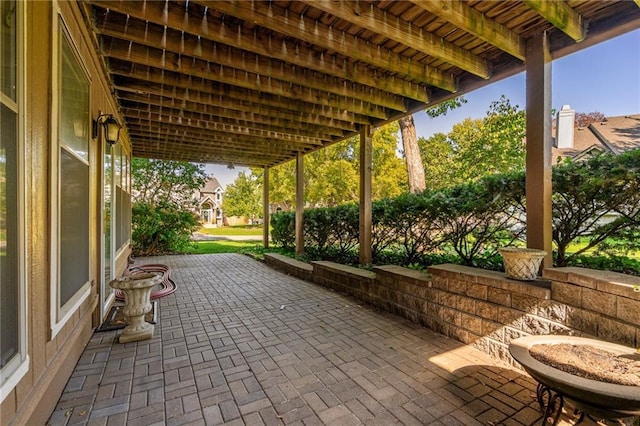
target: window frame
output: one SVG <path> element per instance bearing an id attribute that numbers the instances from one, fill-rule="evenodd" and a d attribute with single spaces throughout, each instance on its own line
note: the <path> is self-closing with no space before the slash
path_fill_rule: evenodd
<path id="1" fill-rule="evenodd" d="M 60 160 L 60 153 L 62 149 L 76 159 L 86 164 L 89 175 L 88 182 L 89 216 L 91 216 L 91 201 L 94 195 L 91 187 L 92 175 L 91 177 L 92 150 L 88 122 L 86 131 L 87 145 L 87 159 L 83 158 L 69 147 L 65 147 L 60 138 L 58 125 L 51 125 L 51 172 L 50 176 L 51 188 L 51 214 L 50 218 L 51 244 L 50 324 L 51 340 L 59 333 L 81 305 L 90 297 L 92 277 L 92 267 L 91 256 L 89 256 L 88 279 L 67 302 L 61 305 L 60 295 L 61 285 L 60 273 L 61 207 L 60 197 L 62 186 Z M 61 114 L 60 99 L 62 65 L 61 60 L 61 52 L 63 40 L 67 42 L 78 66 L 87 82 L 88 92 L 87 106 L 90 122 L 91 88 L 91 77 L 80 54 L 80 50 L 71 33 L 60 10 L 53 11 L 52 36 L 52 93 L 59 95 L 52 97 L 51 112 L 51 123 L 59 123 Z M 91 248 L 91 223 L 89 218 L 89 248 Z"/>
<path id="2" fill-rule="evenodd" d="M 27 229 L 25 217 L 26 208 L 25 185 L 25 159 L 26 99 L 26 72 L 25 59 L 27 24 L 25 8 L 27 3 L 17 0 L 16 5 L 16 41 L 17 59 L 16 81 L 17 89 L 15 102 L 0 92 L 1 102 L 6 105 L 9 101 L 14 104 L 12 109 L 16 110 L 17 116 L 17 165 L 17 205 L 18 239 L 17 243 L 18 259 L 18 300 L 19 308 L 18 319 L 19 351 L 9 363 L 0 369 L 0 405 L 29 371 L 30 358 L 28 352 L 28 328 L 27 315 L 28 303 L 27 292 L 26 253 Z"/>

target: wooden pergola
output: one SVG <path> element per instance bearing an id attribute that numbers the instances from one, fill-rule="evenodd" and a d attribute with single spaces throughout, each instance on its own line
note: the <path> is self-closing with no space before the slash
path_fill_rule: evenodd
<path id="1" fill-rule="evenodd" d="M 199 0 L 157 1 L 122 1 L 86 0 L 82 9 L 111 79 L 131 141 L 133 156 L 260 167 L 265 169 L 265 188 L 268 188 L 268 168 L 296 158 L 298 169 L 296 232 L 298 250 L 302 251 L 303 155 L 358 134 L 361 139 L 360 207 L 361 211 L 361 263 L 370 263 L 371 207 L 371 129 L 525 70 L 527 74 L 527 198 L 528 246 L 551 251 L 551 116 L 550 61 L 640 27 L 640 8 L 637 1 L 549 0 L 500 1 L 342 0 L 205 1 Z M 268 191 L 265 191 L 265 224 L 268 220 Z"/>

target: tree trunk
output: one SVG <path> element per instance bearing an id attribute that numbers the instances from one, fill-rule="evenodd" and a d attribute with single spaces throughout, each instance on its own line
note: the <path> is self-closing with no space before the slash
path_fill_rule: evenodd
<path id="1" fill-rule="evenodd" d="M 417 140 L 414 121 L 411 114 L 399 120 L 399 121 L 408 176 L 409 190 L 412 193 L 418 193 L 424 191 L 426 187 L 424 169 Z"/>

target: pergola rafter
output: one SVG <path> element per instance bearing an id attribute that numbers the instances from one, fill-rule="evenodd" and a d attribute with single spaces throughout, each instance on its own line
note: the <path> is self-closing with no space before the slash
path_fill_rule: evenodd
<path id="1" fill-rule="evenodd" d="M 79 3 L 110 78 L 123 118 L 130 131 L 133 155 L 161 155 L 145 145 L 162 140 L 162 131 L 171 131 L 172 144 L 164 149 L 161 157 L 211 161 L 215 158 L 238 165 L 259 163 L 260 152 L 276 139 L 288 145 L 274 157 L 263 157 L 262 167 L 272 166 L 362 133 L 363 128 L 374 128 L 524 70 L 527 59 L 525 46 L 541 33 L 547 34 L 549 50 L 555 58 L 581 49 L 580 39 L 586 46 L 640 26 L 640 7 L 629 1 L 558 1 L 518 0 L 499 2 L 484 0 L 469 2 L 461 0 L 307 0 L 233 1 L 177 0 L 157 1 L 89 0 Z M 220 156 L 228 144 L 239 148 Z M 216 131 L 211 143 L 201 143 Z M 157 133 L 139 135 L 134 129 Z M 199 150 L 191 150 L 191 143 L 196 143 Z M 179 151 L 189 146 L 189 155 Z M 584 29 L 589 22 L 588 38 Z"/>

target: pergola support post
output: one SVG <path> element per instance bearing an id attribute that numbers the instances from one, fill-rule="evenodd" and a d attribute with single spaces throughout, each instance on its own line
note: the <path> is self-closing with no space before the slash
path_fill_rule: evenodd
<path id="1" fill-rule="evenodd" d="M 546 32 L 534 36 L 527 41 L 526 47 L 526 201 L 527 247 L 544 250 L 548 253 L 542 263 L 541 268 L 552 267 L 552 180 L 551 157 L 552 140 L 551 133 L 551 59 L 548 37 Z"/>
<path id="2" fill-rule="evenodd" d="M 371 128 L 369 125 L 365 125 L 360 128 L 359 171 L 359 263 L 363 265 L 368 265 L 372 263 L 372 204 L 371 200 L 372 178 L 372 147 Z"/>
<path id="3" fill-rule="evenodd" d="M 263 174 L 263 244 L 264 248 L 269 248 L 269 233 L 270 217 L 269 184 L 269 168 L 265 166 Z"/>
<path id="4" fill-rule="evenodd" d="M 300 255 L 304 254 L 303 216 L 304 208 L 304 168 L 303 153 L 298 151 L 296 158 L 296 199 L 295 222 L 295 238 L 296 254 Z"/>

